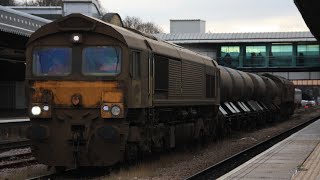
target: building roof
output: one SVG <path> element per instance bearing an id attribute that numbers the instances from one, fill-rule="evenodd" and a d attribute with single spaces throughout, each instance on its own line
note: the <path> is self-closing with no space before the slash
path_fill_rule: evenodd
<path id="1" fill-rule="evenodd" d="M 169 41 L 175 43 L 181 44 L 188 43 L 222 43 L 245 42 L 291 42 L 312 41 L 316 41 L 313 35 L 309 32 L 256 32 L 254 33 L 187 33 L 165 34 L 155 34 L 155 36 L 163 40 Z"/>
<path id="2" fill-rule="evenodd" d="M 196 19 L 170 19 L 170 21 L 204 21 L 206 20 Z"/>
<path id="3" fill-rule="evenodd" d="M 316 38 L 320 41 L 320 29 L 319 31 L 320 25 L 319 20 L 320 14 L 319 7 L 320 3 L 319 0 L 294 0 L 294 1 L 296 5 L 303 17 L 307 25 Z"/>
<path id="4" fill-rule="evenodd" d="M 0 31 L 8 32 L 20 35 L 29 37 L 33 32 L 43 25 L 48 23 L 52 21 L 46 19 L 35 16 L 15 10 L 2 6 L 0 6 L 0 19 L 1 17 L 0 24 Z"/>

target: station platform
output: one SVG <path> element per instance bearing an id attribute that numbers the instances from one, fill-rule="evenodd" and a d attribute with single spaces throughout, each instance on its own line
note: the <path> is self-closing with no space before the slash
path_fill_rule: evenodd
<path id="1" fill-rule="evenodd" d="M 16 118 L 0 118 L 0 124 L 11 123 L 27 122 L 30 122 L 30 119 L 26 117 L 20 117 Z"/>
<path id="2" fill-rule="evenodd" d="M 260 154 L 243 164 L 218 179 L 251 179 L 249 180 L 258 179 L 320 179 L 320 120 L 313 123 L 282 141 Z"/>

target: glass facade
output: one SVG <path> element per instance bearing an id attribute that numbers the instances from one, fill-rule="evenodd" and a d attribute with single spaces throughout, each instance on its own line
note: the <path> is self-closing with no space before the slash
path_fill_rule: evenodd
<path id="1" fill-rule="evenodd" d="M 272 45 L 271 48 L 271 52 L 269 56 L 269 66 L 272 67 L 287 67 L 292 65 L 293 51 L 293 46 L 291 45 Z"/>
<path id="2" fill-rule="evenodd" d="M 221 58 L 219 60 L 220 64 L 229 67 L 238 67 L 239 65 L 240 47 L 238 46 L 222 46 L 221 49 Z"/>
<path id="3" fill-rule="evenodd" d="M 238 44 L 238 46 L 221 46 L 220 53 L 221 51 L 221 56 L 217 58 L 219 64 L 225 66 L 234 68 L 243 67 L 256 67 L 273 68 L 282 67 L 286 68 L 293 67 L 320 67 L 320 44 L 278 44 L 264 43 L 266 44 L 248 45 L 244 45 Z"/>
<path id="4" fill-rule="evenodd" d="M 297 66 L 318 66 L 320 65 L 319 50 L 319 45 L 298 45 L 297 48 L 297 63 L 296 61 Z"/>
<path id="5" fill-rule="evenodd" d="M 246 67 L 261 67 L 265 66 L 266 50 L 266 46 L 246 46 L 246 54 L 245 59 L 243 65 Z"/>

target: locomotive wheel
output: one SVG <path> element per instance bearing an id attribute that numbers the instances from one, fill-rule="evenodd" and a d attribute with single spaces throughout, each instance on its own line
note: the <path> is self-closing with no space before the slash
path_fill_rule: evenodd
<path id="1" fill-rule="evenodd" d="M 200 142 L 203 147 L 207 145 L 208 139 L 206 134 L 204 130 L 202 129 L 200 132 L 199 136 L 200 140 Z"/>
<path id="2" fill-rule="evenodd" d="M 232 119 L 231 124 L 232 122 L 232 129 L 237 131 L 241 130 L 241 125 L 240 118 L 238 117 L 234 117 L 236 118 Z"/>
<path id="3" fill-rule="evenodd" d="M 138 145 L 133 143 L 128 143 L 126 146 L 125 155 L 125 159 L 128 163 L 129 164 L 133 164 L 137 162 L 139 158 L 139 154 L 138 156 L 139 150 Z"/>
<path id="4" fill-rule="evenodd" d="M 58 174 L 59 173 L 66 171 L 66 167 L 64 166 L 55 166 L 55 170 Z"/>

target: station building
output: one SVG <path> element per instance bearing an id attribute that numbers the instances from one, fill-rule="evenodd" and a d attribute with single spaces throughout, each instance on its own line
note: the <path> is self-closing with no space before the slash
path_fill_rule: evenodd
<path id="1" fill-rule="evenodd" d="M 302 89 L 306 99 L 317 99 L 320 95 L 320 45 L 310 32 L 268 32 L 246 33 L 205 33 L 204 25 L 205 21 L 197 19 L 189 20 L 170 20 L 170 34 L 157 34 L 156 37 L 179 45 L 215 59 L 219 65 L 225 66 L 248 72 L 265 73 L 265 72 L 281 76 L 291 80 L 297 87 Z"/>

